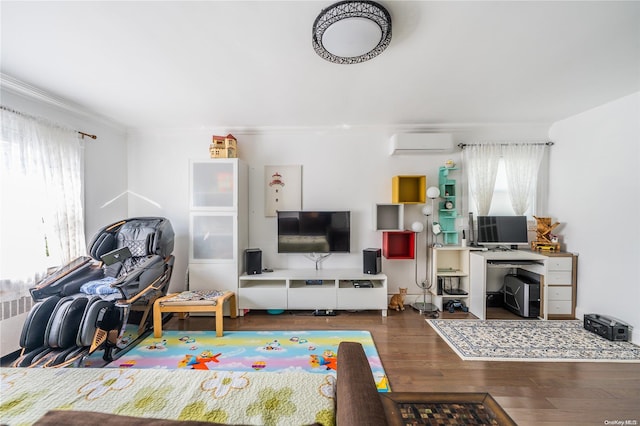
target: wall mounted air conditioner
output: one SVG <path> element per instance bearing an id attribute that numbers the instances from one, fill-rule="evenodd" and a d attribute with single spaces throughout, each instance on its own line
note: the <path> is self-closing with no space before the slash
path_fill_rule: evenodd
<path id="1" fill-rule="evenodd" d="M 423 155 L 445 153 L 453 152 L 454 147 L 454 143 L 452 135 L 448 133 L 403 133 L 399 134 L 394 134 L 391 138 L 391 151 L 390 155 Z"/>

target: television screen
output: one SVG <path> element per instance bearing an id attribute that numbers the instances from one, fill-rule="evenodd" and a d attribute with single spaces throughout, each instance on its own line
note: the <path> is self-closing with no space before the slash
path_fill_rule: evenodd
<path id="1" fill-rule="evenodd" d="M 478 243 L 484 245 L 521 245 L 528 244 L 528 233 L 526 216 L 478 216 L 477 220 L 478 228 Z"/>
<path id="2" fill-rule="evenodd" d="M 341 252 L 346 253 L 350 252 L 350 211 L 277 211 L 277 219 L 278 253 L 334 253 Z"/>

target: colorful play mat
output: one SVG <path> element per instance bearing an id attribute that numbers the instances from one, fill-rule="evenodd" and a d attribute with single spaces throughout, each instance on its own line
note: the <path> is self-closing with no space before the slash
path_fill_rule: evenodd
<path id="1" fill-rule="evenodd" d="M 371 335 L 368 331 L 340 330 L 303 331 L 226 331 L 222 337 L 216 337 L 215 331 L 170 331 L 164 331 L 162 338 L 156 338 L 150 335 L 121 357 L 106 366 L 108 368 L 120 368 L 124 367 L 139 368 L 184 369 L 281 372 L 300 371 L 323 373 L 335 373 L 339 367 L 337 363 L 338 344 L 343 341 L 357 342 L 362 344 L 379 391 L 386 392 L 390 391 L 388 381 Z"/>

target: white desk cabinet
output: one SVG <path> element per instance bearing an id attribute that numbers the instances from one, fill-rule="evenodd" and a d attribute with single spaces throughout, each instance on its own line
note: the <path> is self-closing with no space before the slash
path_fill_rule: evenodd
<path id="1" fill-rule="evenodd" d="M 526 250 L 516 250 L 514 251 L 472 251 L 470 255 L 470 311 L 480 319 L 486 319 L 486 290 L 500 288 L 500 282 L 494 282 L 508 273 L 520 273 L 527 276 L 536 278 L 540 283 L 540 319 L 575 319 L 575 310 L 577 290 L 577 256 L 571 253 L 562 253 L 534 252 Z"/>
<path id="2" fill-rule="evenodd" d="M 239 278 L 238 303 L 241 315 L 245 309 L 278 309 L 301 310 L 381 310 L 383 316 L 387 316 L 387 277 L 383 274 L 369 275 L 357 270 L 321 270 L 296 269 L 292 270 L 277 270 L 273 272 L 251 275 L 244 274 Z M 354 282 L 370 281 L 373 287 L 355 287 Z"/>

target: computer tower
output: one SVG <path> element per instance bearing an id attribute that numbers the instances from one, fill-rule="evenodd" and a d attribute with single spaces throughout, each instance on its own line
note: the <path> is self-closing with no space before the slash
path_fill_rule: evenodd
<path id="1" fill-rule="evenodd" d="M 248 275 L 261 274 L 262 270 L 262 253 L 261 249 L 252 248 L 245 250 L 245 270 Z"/>
<path id="2" fill-rule="evenodd" d="M 525 277 L 513 274 L 507 274 L 504 280 L 504 306 L 512 312 L 520 316 L 528 318 L 535 318 L 540 316 L 540 284 L 529 280 Z"/>
<path id="3" fill-rule="evenodd" d="M 368 274 L 377 274 L 381 273 L 381 249 L 377 248 L 368 248 L 363 250 L 363 273 Z"/>

